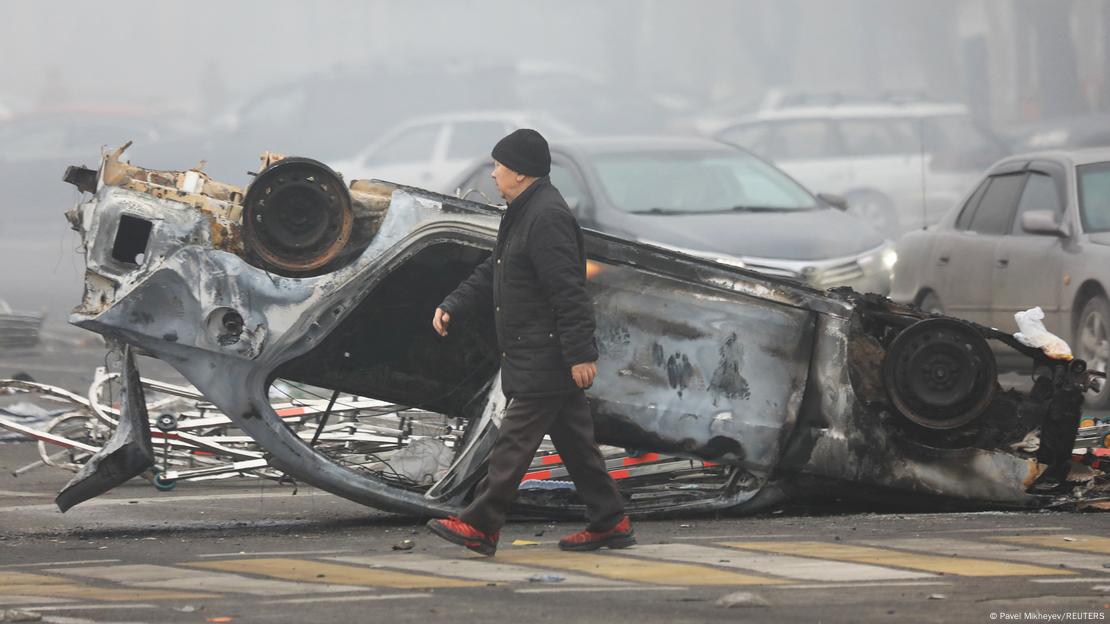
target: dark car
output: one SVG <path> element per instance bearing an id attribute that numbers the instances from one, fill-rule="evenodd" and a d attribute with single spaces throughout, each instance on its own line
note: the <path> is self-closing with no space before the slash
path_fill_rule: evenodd
<path id="1" fill-rule="evenodd" d="M 583 227 L 778 276 L 799 279 L 823 288 L 846 285 L 862 292 L 888 293 L 892 268 L 897 258 L 891 243 L 869 225 L 819 199 L 774 166 L 742 149 L 706 139 L 669 137 L 616 137 L 575 139 L 552 144 L 552 181 L 567 199 Z M 479 192 L 490 204 L 501 200 L 490 177 L 492 159 L 476 162 L 445 191 L 465 194 L 474 200 Z"/>
<path id="2" fill-rule="evenodd" d="M 1107 297 L 1110 287 L 1110 149 L 1020 154 L 1004 159 L 992 167 L 970 195 L 933 228 L 908 234 L 899 241 L 900 256 L 891 297 L 897 301 L 916 303 L 928 311 L 943 312 L 1009 332 L 1017 331 L 1014 313 L 1037 306 L 1043 308 L 1047 329 L 1070 341 L 1075 356 L 1086 360 L 1093 370 L 1105 371 L 1110 352 L 1110 304 Z M 1110 391 L 1105 387 L 1097 394 L 1088 394 L 1088 406 L 1099 408 L 1110 406 Z"/>

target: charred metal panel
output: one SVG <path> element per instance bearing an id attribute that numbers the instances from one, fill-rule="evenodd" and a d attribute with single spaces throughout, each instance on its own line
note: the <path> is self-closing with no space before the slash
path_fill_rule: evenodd
<path id="1" fill-rule="evenodd" d="M 146 404 L 131 349 L 126 347 L 124 357 L 124 383 L 119 424 L 113 436 L 103 448 L 96 452 L 56 497 L 55 501 L 62 513 L 79 503 L 104 493 L 153 467 L 154 459 Z"/>
<path id="2" fill-rule="evenodd" d="M 595 410 L 598 441 L 630 448 L 679 453 L 741 465 L 752 472 L 765 476 L 777 465 L 782 441 L 790 434 L 797 415 L 807 377 L 817 314 L 811 311 L 695 283 L 649 274 L 636 267 L 599 263 L 590 287 L 598 313 L 599 375 L 589 395 Z"/>

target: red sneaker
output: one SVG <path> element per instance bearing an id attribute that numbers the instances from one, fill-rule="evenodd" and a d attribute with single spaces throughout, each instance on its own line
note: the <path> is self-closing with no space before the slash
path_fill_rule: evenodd
<path id="1" fill-rule="evenodd" d="M 608 531 L 602 532 L 593 532 L 586 529 L 565 537 L 559 541 L 559 548 L 563 550 L 576 551 L 582 551 L 595 550 L 604 547 L 608 547 L 613 549 L 626 548 L 636 543 L 629 517 L 625 515 L 618 524 Z"/>
<path id="2" fill-rule="evenodd" d="M 427 524 L 428 528 L 436 535 L 451 542 L 465 547 L 471 550 L 487 556 L 494 555 L 499 537 L 499 532 L 490 535 L 453 516 L 446 519 L 432 519 Z"/>

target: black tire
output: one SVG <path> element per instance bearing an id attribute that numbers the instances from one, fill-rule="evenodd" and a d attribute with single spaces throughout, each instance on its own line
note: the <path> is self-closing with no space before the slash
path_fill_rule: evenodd
<path id="1" fill-rule="evenodd" d="M 944 309 L 941 301 L 938 295 L 932 291 L 926 291 L 924 295 L 919 298 L 918 307 L 923 311 L 929 314 L 944 314 Z"/>
<path id="2" fill-rule="evenodd" d="M 1075 357 L 1086 360 L 1089 370 L 1106 371 L 1108 360 L 1110 360 L 1110 303 L 1104 295 L 1098 295 L 1086 302 L 1080 313 L 1074 334 L 1073 344 Z M 1089 392 L 1085 395 L 1085 406 L 1089 409 L 1107 409 L 1110 405 L 1110 385 L 1103 381 L 1099 393 Z"/>

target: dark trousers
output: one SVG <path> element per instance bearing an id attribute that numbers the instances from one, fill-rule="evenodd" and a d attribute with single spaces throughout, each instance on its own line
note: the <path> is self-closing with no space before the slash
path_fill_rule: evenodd
<path id="1" fill-rule="evenodd" d="M 623 500 L 606 469 L 594 436 L 593 422 L 589 404 L 583 390 L 541 398 L 514 398 L 509 403 L 490 457 L 487 474 L 478 484 L 475 497 L 468 507 L 459 515 L 462 520 L 487 533 L 497 533 L 505 522 L 506 515 L 517 494 L 521 482 L 545 434 L 549 434 L 576 487 L 578 496 L 586 506 L 586 513 L 591 531 L 607 531 L 617 524 L 624 515 Z"/>

